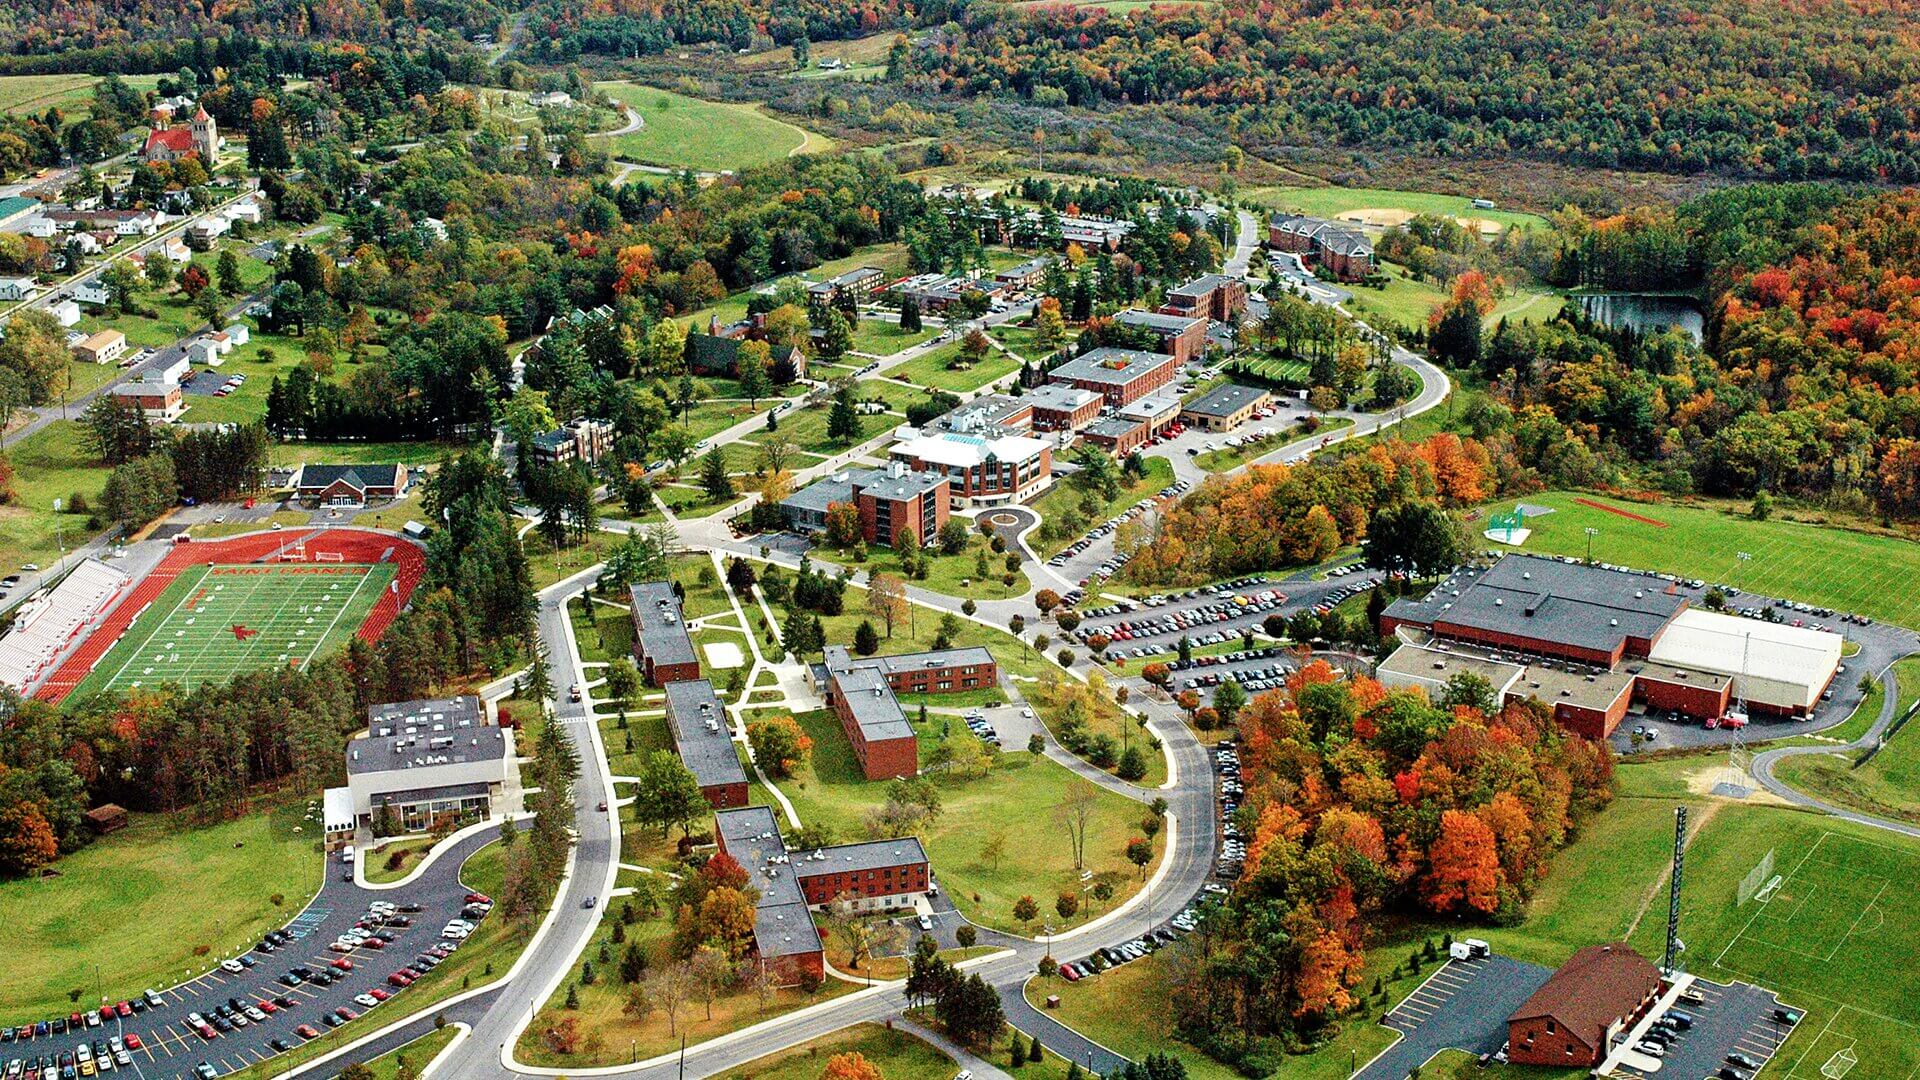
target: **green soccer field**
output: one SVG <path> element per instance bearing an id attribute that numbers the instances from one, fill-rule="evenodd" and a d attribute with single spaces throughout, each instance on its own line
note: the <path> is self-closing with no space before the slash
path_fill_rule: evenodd
<path id="1" fill-rule="evenodd" d="M 75 691 L 80 694 L 173 683 L 190 690 L 202 682 L 225 682 L 240 673 L 281 665 L 304 667 L 315 657 L 343 644 L 357 631 L 397 573 L 393 564 L 313 564 L 218 565 L 195 567 L 183 572 L 134 622 Z"/>
<path id="2" fill-rule="evenodd" d="M 1909 586 L 1920 571 L 1920 546 L 1904 539 L 1780 520 L 1756 521 L 1708 508 L 1643 504 L 1599 496 L 1585 496 L 1596 502 L 1663 523 L 1656 525 L 1574 502 L 1574 493 L 1552 492 L 1518 499 L 1527 504 L 1554 508 L 1555 512 L 1526 519 L 1532 534 L 1519 550 L 1539 554 L 1586 556 L 1588 539 L 1585 529 L 1593 528 L 1592 553 L 1594 560 L 1665 572 L 1868 616 L 1920 629 L 1920 593 Z M 1488 513 L 1511 511 L 1515 501 L 1509 500 L 1488 507 Z M 1748 602 L 1735 597 L 1735 607 Z"/>

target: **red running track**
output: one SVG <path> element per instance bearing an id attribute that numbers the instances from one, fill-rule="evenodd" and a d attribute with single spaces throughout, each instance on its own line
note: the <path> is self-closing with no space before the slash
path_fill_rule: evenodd
<path id="1" fill-rule="evenodd" d="M 417 545 L 398 537 L 361 530 L 332 528 L 289 536 L 285 533 L 255 533 L 229 539 L 177 543 L 148 575 L 133 587 L 78 648 L 37 691 L 35 697 L 52 702 L 62 701 L 87 675 L 144 609 L 160 596 L 186 568 L 198 565 L 279 562 L 278 555 L 304 545 L 304 559 L 311 562 L 316 554 L 337 554 L 347 563 L 394 562 L 397 575 L 356 632 L 365 641 L 375 642 L 403 609 L 425 572 L 424 554 Z"/>

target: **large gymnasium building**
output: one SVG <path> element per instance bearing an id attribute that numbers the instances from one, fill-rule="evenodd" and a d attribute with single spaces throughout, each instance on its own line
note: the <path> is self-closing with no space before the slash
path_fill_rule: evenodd
<path id="1" fill-rule="evenodd" d="M 1533 697 L 1553 706 L 1558 719 L 1571 729 L 1595 739 L 1609 736 L 1635 703 L 1702 719 L 1721 718 L 1741 702 L 1751 712 L 1794 717 L 1810 716 L 1839 669 L 1843 641 L 1839 634 L 1706 611 L 1690 606 L 1697 592 L 1666 577 L 1538 556 L 1508 555 L 1490 567 L 1460 568 L 1424 598 L 1396 600 L 1382 613 L 1382 633 L 1397 635 L 1403 644 L 1378 668 L 1381 681 L 1391 686 L 1419 685 L 1433 691 L 1462 670 L 1485 676 L 1502 699 Z"/>

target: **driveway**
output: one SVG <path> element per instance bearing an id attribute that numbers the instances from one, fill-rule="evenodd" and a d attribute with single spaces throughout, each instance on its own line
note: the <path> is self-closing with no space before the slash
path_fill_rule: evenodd
<path id="1" fill-rule="evenodd" d="M 1402 1034 L 1402 1038 L 1360 1069 L 1354 1080 L 1401 1080 L 1442 1050 L 1457 1049 L 1477 1055 L 1497 1051 L 1507 1038 L 1506 1019 L 1552 975 L 1551 969 L 1495 955 L 1468 961 L 1448 961 L 1385 1016 L 1384 1025 Z"/>

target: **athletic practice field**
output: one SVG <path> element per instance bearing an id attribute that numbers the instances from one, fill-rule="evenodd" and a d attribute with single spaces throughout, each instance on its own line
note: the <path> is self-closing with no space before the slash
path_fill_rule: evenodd
<path id="1" fill-rule="evenodd" d="M 1741 808 L 1724 810 L 1693 846 L 1687 866 L 1689 900 L 1681 923 L 1691 970 L 1714 978 L 1733 977 L 1775 990 L 1785 1004 L 1807 1010 L 1807 1018 L 1767 1071 L 1792 1080 L 1910 1079 L 1920 1075 L 1920 942 L 1914 931 L 1913 912 L 1920 907 L 1920 856 L 1906 839 L 1890 836 L 1885 843 L 1859 827 L 1769 808 Z M 1766 826 L 1733 830 L 1728 821 L 1734 814 L 1761 814 Z"/>
<path id="2" fill-rule="evenodd" d="M 132 624 L 80 685 L 79 693 L 176 683 L 188 689 L 204 681 L 225 682 L 238 673 L 280 665 L 303 667 L 316 656 L 345 643 L 361 626 L 396 577 L 394 563 L 313 563 L 208 564 L 184 570 Z"/>
<path id="3" fill-rule="evenodd" d="M 1778 520 L 1758 521 L 1713 509 L 1632 502 L 1615 498 L 1552 492 L 1520 499 L 1527 504 L 1554 508 L 1556 512 L 1526 519 L 1532 533 L 1520 550 L 1543 554 L 1586 556 L 1590 527 L 1595 560 L 1693 578 L 1920 628 L 1920 592 L 1910 585 L 1920 574 L 1920 545 L 1898 538 Z M 1489 507 L 1490 512 L 1511 511 L 1512 501 Z M 1735 597 L 1734 607 L 1747 603 Z"/>

